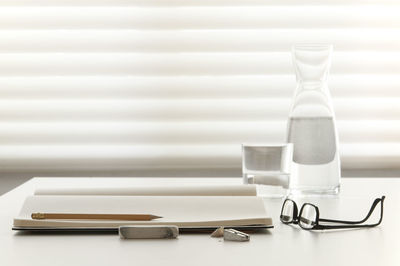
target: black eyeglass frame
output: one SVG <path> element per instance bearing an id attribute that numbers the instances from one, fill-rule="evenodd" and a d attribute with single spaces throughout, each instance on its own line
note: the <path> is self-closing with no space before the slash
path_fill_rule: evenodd
<path id="1" fill-rule="evenodd" d="M 290 199 L 285 199 L 285 200 L 282 206 L 280 217 L 281 222 L 285 224 L 298 224 L 302 229 L 307 230 L 314 230 L 337 229 L 360 228 L 370 227 L 374 227 L 378 225 L 382 222 L 383 216 L 383 204 L 385 199 L 385 195 L 380 198 L 376 198 L 373 203 L 366 217 L 359 221 L 349 221 L 329 219 L 320 218 L 319 208 L 313 204 L 309 203 L 304 203 L 301 208 L 299 214 L 298 211 L 297 203 Z M 316 214 L 315 222 L 313 226 L 309 228 L 301 225 L 303 224 L 299 222 L 303 211 L 306 206 L 311 206 L 315 208 Z M 377 223 L 371 224 L 361 224 L 368 220 L 371 215 L 378 204 L 381 203 L 380 219 Z M 285 221 L 283 218 L 283 212 L 284 208 L 288 201 L 293 203 L 293 215 L 291 221 Z M 323 225 L 318 222 L 324 222 L 345 224 L 347 225 Z"/>

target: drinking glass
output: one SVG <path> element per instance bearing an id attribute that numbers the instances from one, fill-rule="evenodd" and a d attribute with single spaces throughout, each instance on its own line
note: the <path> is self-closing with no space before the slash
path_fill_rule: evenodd
<path id="1" fill-rule="evenodd" d="M 243 182 L 246 184 L 257 184 L 257 190 L 259 195 L 267 197 L 282 197 L 286 195 L 286 191 L 289 185 L 290 169 L 292 161 L 293 151 L 293 145 L 290 143 L 282 143 L 278 144 L 242 144 L 242 162 Z"/>

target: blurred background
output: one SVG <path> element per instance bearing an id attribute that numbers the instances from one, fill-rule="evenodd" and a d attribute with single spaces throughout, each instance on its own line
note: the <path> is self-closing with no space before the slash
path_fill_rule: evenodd
<path id="1" fill-rule="evenodd" d="M 291 62 L 290 47 L 296 43 L 328 43 L 334 46 L 329 86 L 333 99 L 338 125 L 343 176 L 400 176 L 400 2 L 392 0 L 328 0 L 322 1 L 264 0 L 0 0 L 0 194 L 34 176 L 241 176 L 241 142 L 284 142 L 287 116 L 295 87 L 295 77 Z"/>

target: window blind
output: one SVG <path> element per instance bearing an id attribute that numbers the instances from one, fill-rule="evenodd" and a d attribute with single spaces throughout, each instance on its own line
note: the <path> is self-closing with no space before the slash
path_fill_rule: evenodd
<path id="1" fill-rule="evenodd" d="M 330 43 L 335 45 L 329 84 L 337 117 L 343 169 L 398 169 L 400 155 L 400 6 L 397 1 L 357 1 L 331 0 L 322 2 L 310 0 L 301 5 L 292 0 L 275 1 L 269 0 L 171 0 L 0 0 L 0 173 L 11 173 L 69 175 L 90 174 L 139 175 L 241 175 L 241 142 L 281 142 L 285 140 L 286 120 L 295 86 L 295 78 L 291 63 L 290 47 L 295 43 Z"/>

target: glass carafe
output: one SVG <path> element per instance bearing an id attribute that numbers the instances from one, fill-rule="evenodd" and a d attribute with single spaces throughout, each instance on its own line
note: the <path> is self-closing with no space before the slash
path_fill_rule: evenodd
<path id="1" fill-rule="evenodd" d="M 341 172 L 340 167 L 340 159 L 338 149 L 338 139 L 334 111 L 327 83 L 331 59 L 332 45 L 294 45 L 292 52 L 293 62 L 296 74 L 297 85 L 288 120 L 287 135 L 287 142 L 293 143 L 293 157 L 292 172 L 289 185 L 291 194 L 335 194 L 339 193 Z"/>

